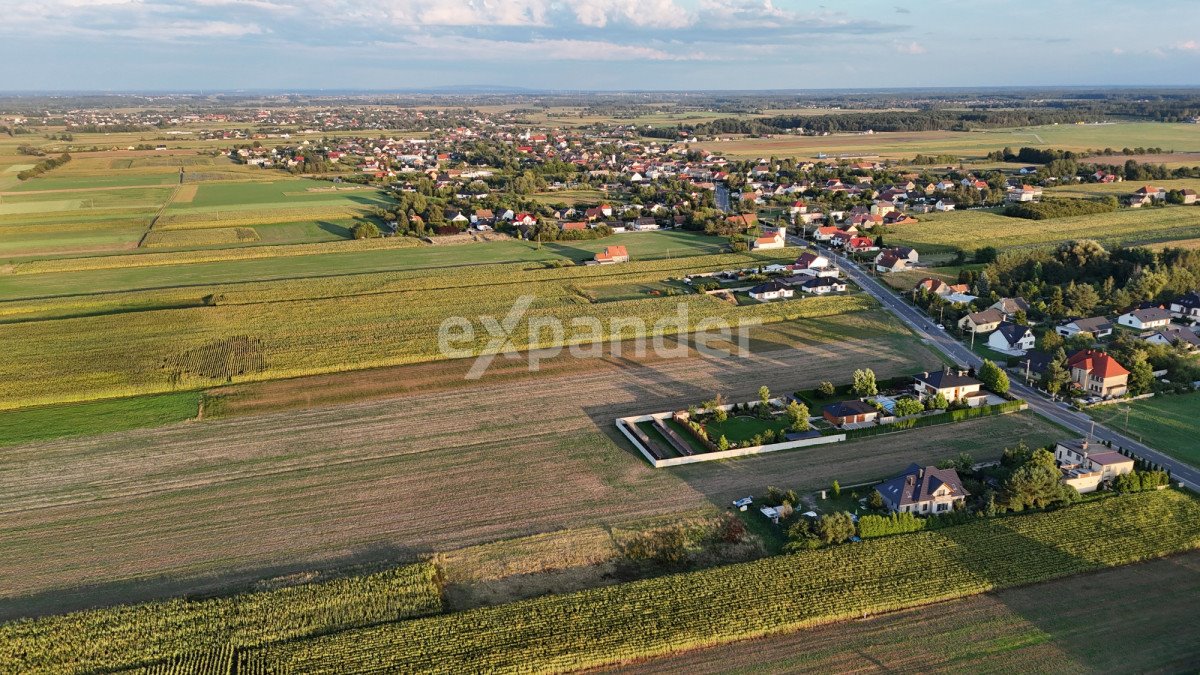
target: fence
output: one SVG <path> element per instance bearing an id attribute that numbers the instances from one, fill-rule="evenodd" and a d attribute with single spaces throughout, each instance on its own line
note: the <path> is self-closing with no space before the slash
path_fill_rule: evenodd
<path id="1" fill-rule="evenodd" d="M 654 415 L 645 415 L 617 419 L 617 427 L 655 468 L 659 468 L 763 454 L 778 451 L 841 442 L 847 439 L 846 433 L 758 446 L 695 454 L 670 458 L 660 458 L 640 439 L 647 437 L 636 425 L 640 422 L 645 422 L 670 417 L 671 413 L 661 413 Z"/>
<path id="2" fill-rule="evenodd" d="M 907 418 L 892 424 L 849 430 L 845 433 L 849 440 L 860 438 L 903 431 L 915 428 L 960 422 L 976 418 L 1012 413 L 1027 409 L 1029 404 L 1022 400 L 1015 400 L 1002 403 L 958 410 L 947 411 L 939 414 Z"/>

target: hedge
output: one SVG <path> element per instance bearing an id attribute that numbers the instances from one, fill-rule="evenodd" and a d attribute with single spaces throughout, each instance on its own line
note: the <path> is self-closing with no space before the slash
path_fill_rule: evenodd
<path id="1" fill-rule="evenodd" d="M 856 429 L 837 431 L 846 435 L 846 440 L 851 440 L 899 431 L 914 428 L 959 422 L 971 419 L 1010 413 L 1018 411 L 1025 402 L 1021 400 L 1014 400 L 992 405 L 948 411 L 941 413 L 901 420 L 894 423 Z"/>

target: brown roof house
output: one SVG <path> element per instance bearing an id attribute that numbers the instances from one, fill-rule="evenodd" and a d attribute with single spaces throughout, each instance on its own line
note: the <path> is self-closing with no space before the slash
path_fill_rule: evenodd
<path id="1" fill-rule="evenodd" d="M 865 423 L 873 421 L 879 416 L 879 411 L 872 405 L 860 400 L 850 400 L 825 406 L 823 410 L 823 417 L 836 426 Z"/>
<path id="2" fill-rule="evenodd" d="M 987 333 L 996 330 L 1004 320 L 1005 316 L 1000 310 L 993 308 L 989 308 L 982 311 L 968 314 L 961 319 L 958 324 L 959 328 L 964 331 L 979 333 Z"/>
<path id="3" fill-rule="evenodd" d="M 932 466 L 922 467 L 913 463 L 904 473 L 880 484 L 877 488 L 880 493 L 887 508 L 894 512 L 909 512 L 917 514 L 941 514 L 950 512 L 964 502 L 969 493 L 963 487 L 957 472 L 953 469 L 938 469 Z"/>
<path id="4" fill-rule="evenodd" d="M 940 393 L 950 402 L 961 398 L 973 407 L 984 404 L 988 395 L 982 391 L 982 382 L 970 376 L 964 371 L 947 368 L 939 371 L 924 372 L 915 377 L 916 383 L 914 387 L 922 399 L 933 397 Z"/>

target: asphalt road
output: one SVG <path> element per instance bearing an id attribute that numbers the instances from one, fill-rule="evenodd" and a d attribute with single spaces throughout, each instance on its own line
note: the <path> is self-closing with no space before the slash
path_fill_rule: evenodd
<path id="1" fill-rule="evenodd" d="M 1200 470 L 1123 435 L 1094 421 L 1085 414 L 1075 410 L 1065 403 L 1048 399 L 1038 391 L 1012 378 L 1010 390 L 1028 402 L 1030 409 L 1047 419 L 1084 437 L 1090 434 L 1093 439 L 1110 442 L 1169 469 L 1174 480 L 1181 481 L 1190 489 L 1200 491 Z M 837 262 L 845 274 L 903 321 L 921 337 L 964 368 L 982 366 L 982 358 L 940 329 L 931 318 L 899 297 L 894 292 L 854 263 L 834 251 L 811 242 L 789 235 L 789 245 L 812 245 Z"/>

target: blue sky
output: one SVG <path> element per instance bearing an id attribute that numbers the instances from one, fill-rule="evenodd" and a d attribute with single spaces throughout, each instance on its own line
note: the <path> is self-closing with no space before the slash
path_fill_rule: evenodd
<path id="1" fill-rule="evenodd" d="M 917 3 L 855 1 L 819 3 L 792 0 L 35 0 L 0 0 L 0 90 L 74 90 L 398 88 L 483 84 L 566 89 L 760 89 L 1017 85 L 1200 85 L 1200 21 L 1195 0 L 1143 3 L 1135 9 L 1117 0 L 990 0 L 986 2 L 928 0 Z"/>

